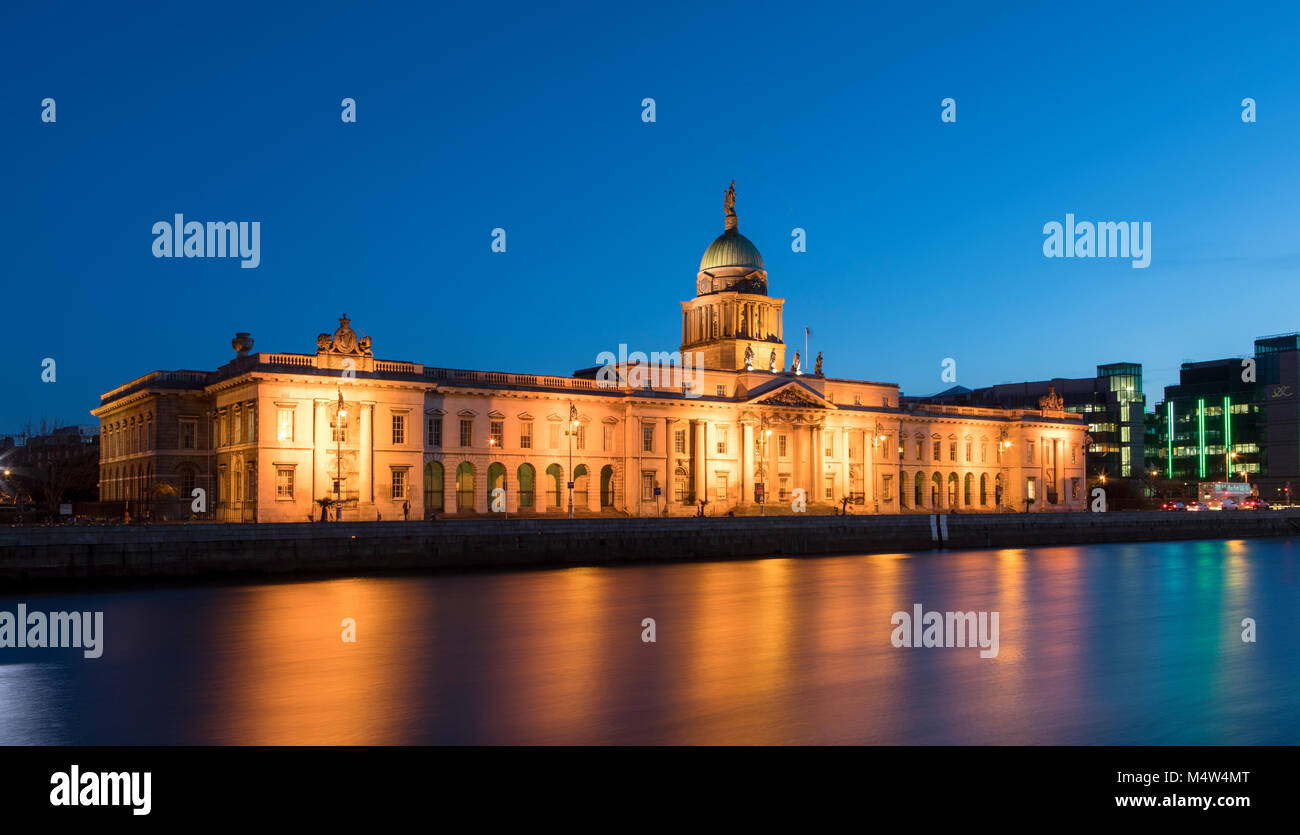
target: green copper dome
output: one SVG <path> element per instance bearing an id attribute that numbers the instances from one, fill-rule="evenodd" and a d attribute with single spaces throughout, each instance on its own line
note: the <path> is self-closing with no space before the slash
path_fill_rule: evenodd
<path id="1" fill-rule="evenodd" d="M 762 258 L 754 244 L 747 238 L 735 230 L 728 230 L 713 241 L 703 255 L 700 265 L 700 271 L 724 267 L 740 267 L 754 269 L 764 269 Z"/>

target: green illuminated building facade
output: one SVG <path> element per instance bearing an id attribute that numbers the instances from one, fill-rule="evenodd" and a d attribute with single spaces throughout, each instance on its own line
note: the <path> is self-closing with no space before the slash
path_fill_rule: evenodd
<path id="1" fill-rule="evenodd" d="M 1164 398 L 1148 417 L 1147 466 L 1162 480 L 1172 481 L 1175 493 L 1190 495 L 1199 481 L 1248 481 L 1256 485 L 1261 496 L 1272 501 L 1289 499 L 1293 487 L 1300 484 L 1300 333 L 1256 339 L 1254 356 L 1182 363 L 1179 384 L 1164 388 Z"/>

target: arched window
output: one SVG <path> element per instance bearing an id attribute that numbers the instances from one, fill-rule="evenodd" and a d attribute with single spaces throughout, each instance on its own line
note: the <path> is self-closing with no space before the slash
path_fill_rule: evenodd
<path id="1" fill-rule="evenodd" d="M 988 484 L 987 473 L 985 473 L 980 475 L 979 500 L 979 504 L 982 506 L 987 506 L 988 502 Z"/>
<path id="2" fill-rule="evenodd" d="M 504 465 L 498 462 L 494 462 L 489 465 L 487 476 L 487 498 L 490 506 L 493 492 L 498 487 L 506 488 L 507 486 L 504 481 L 506 471 Z"/>
<path id="3" fill-rule="evenodd" d="M 939 472 L 934 472 L 931 477 L 931 499 L 930 506 L 939 510 L 942 506 L 943 479 Z"/>
<path id="4" fill-rule="evenodd" d="M 424 467 L 424 507 L 426 514 L 444 511 L 444 469 L 442 463 L 435 461 L 430 461 Z"/>
<path id="5" fill-rule="evenodd" d="M 899 478 L 899 490 L 900 506 L 905 509 L 909 507 L 908 482 L 908 474 L 904 471 L 900 471 Z"/>
<path id="6" fill-rule="evenodd" d="M 473 464 L 464 461 L 457 467 L 457 511 L 472 511 L 475 507 L 475 491 L 474 486 L 475 476 Z"/>
<path id="7" fill-rule="evenodd" d="M 995 476 L 995 504 L 1000 507 L 1003 502 L 1003 481 L 1000 473 Z"/>
<path id="8" fill-rule="evenodd" d="M 580 464 L 575 467 L 573 476 L 574 484 L 573 500 L 575 509 L 580 508 L 584 509 L 588 507 L 588 501 L 589 497 L 588 490 L 588 470 L 585 464 Z"/>
<path id="9" fill-rule="evenodd" d="M 949 474 L 948 481 L 948 508 L 953 509 L 959 507 L 959 481 L 956 472 Z"/>
<path id="10" fill-rule="evenodd" d="M 549 508 L 560 508 L 563 484 L 562 470 L 559 464 L 554 463 L 547 468 L 546 473 L 548 477 L 547 485 L 550 497 Z"/>
<path id="11" fill-rule="evenodd" d="M 518 505 L 521 509 L 525 508 L 532 509 L 535 505 L 535 471 L 532 465 L 525 463 L 520 465 L 517 472 Z"/>
<path id="12" fill-rule="evenodd" d="M 610 507 L 614 507 L 614 470 L 612 465 L 605 465 L 602 469 L 600 475 L 600 504 L 602 508 Z"/>
<path id="13" fill-rule="evenodd" d="M 914 489 L 914 505 L 916 509 L 920 509 L 924 508 L 924 500 L 925 479 L 923 471 L 915 474 Z"/>
<path id="14" fill-rule="evenodd" d="M 674 477 L 674 488 L 676 501 L 682 504 L 691 504 L 691 497 L 689 491 L 689 482 L 687 473 L 684 468 L 679 467 L 675 470 Z"/>
<path id="15" fill-rule="evenodd" d="M 963 504 L 968 507 L 972 505 L 972 499 L 974 479 L 973 474 L 967 473 L 964 479 L 964 489 Z"/>

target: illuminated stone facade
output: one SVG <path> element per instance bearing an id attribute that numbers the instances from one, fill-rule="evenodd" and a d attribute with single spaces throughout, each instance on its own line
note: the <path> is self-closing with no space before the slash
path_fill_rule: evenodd
<path id="1" fill-rule="evenodd" d="M 1036 409 L 1011 410 L 917 404 L 901 405 L 895 384 L 823 377 L 817 362 L 792 371 L 783 335 L 782 300 L 767 295 L 767 275 L 756 247 L 740 234 L 729 189 L 724 233 L 707 250 L 697 274 L 695 298 L 682 304 L 682 359 L 698 351 L 700 370 L 687 360 L 668 373 L 638 379 L 635 362 L 582 371 L 568 377 L 450 369 L 375 359 L 370 338 L 356 333 L 345 316 L 333 334 L 320 334 L 315 354 L 253 353 L 251 336 L 235 337 L 236 359 L 214 372 L 156 371 L 105 394 L 94 413 L 101 422 L 101 496 L 172 518 L 191 516 L 195 488 L 203 489 L 206 508 L 195 516 L 226 521 L 304 521 L 321 517 L 320 500 L 341 497 L 345 519 L 416 519 L 445 514 L 489 514 L 494 488 L 503 488 L 504 513 L 566 515 L 571 497 L 575 514 L 694 515 L 704 499 L 707 515 L 791 512 L 802 497 L 810 513 L 845 507 L 854 513 L 1041 511 L 1084 510 L 1084 424 L 1049 397 Z"/>

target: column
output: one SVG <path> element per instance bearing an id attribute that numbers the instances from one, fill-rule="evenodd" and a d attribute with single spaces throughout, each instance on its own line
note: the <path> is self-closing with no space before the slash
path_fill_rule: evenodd
<path id="1" fill-rule="evenodd" d="M 811 459 L 812 463 L 813 486 L 810 501 L 822 502 L 826 501 L 824 488 L 825 482 L 824 449 L 824 428 L 820 426 L 813 426 L 809 428 L 813 446 Z"/>
<path id="2" fill-rule="evenodd" d="M 314 499 L 334 497 L 333 481 L 336 471 L 335 448 L 329 423 L 329 413 L 331 404 L 325 401 L 315 401 L 314 406 L 314 452 L 313 457 L 316 480 L 314 487 Z M 315 512 L 318 517 L 319 506 Z M 333 513 L 328 517 L 333 519 Z M 212 476 L 216 478 L 215 471 Z"/>
<path id="3" fill-rule="evenodd" d="M 363 403 L 359 405 L 360 410 L 359 431 L 356 439 L 357 453 L 357 469 L 356 476 L 357 504 L 355 510 L 359 512 L 362 505 L 374 503 L 373 442 L 374 403 Z M 355 518 L 366 518 L 359 515 Z"/>
<path id="4" fill-rule="evenodd" d="M 456 472 L 458 463 L 444 454 L 441 460 L 443 467 L 443 509 L 435 512 L 445 515 L 457 513 L 457 491 Z"/>
<path id="5" fill-rule="evenodd" d="M 697 503 L 701 500 L 707 500 L 707 435 L 706 422 L 702 420 L 696 420 L 693 427 L 694 431 L 695 453 L 694 460 L 695 478 L 694 482 L 695 498 Z"/>
<path id="6" fill-rule="evenodd" d="M 600 469 L 604 464 L 588 461 L 581 462 L 586 464 L 588 470 L 587 479 L 588 497 L 586 509 L 596 513 L 600 512 Z M 590 447 L 593 440 L 589 428 L 587 442 Z M 597 432 L 601 425 L 596 423 Z"/>
<path id="7" fill-rule="evenodd" d="M 794 457 L 791 472 L 792 483 L 791 488 L 792 494 L 794 488 L 800 487 L 804 488 L 811 502 L 811 489 L 807 482 L 807 466 L 805 462 L 808 457 L 807 453 L 808 437 L 807 427 L 794 425 L 792 431 L 794 446 Z"/>
<path id="8" fill-rule="evenodd" d="M 672 494 L 675 483 L 675 477 L 673 461 L 674 440 L 672 430 L 675 418 L 665 417 L 664 422 L 664 473 L 660 480 L 661 494 L 659 498 L 658 508 L 660 512 L 677 498 Z"/>
<path id="9" fill-rule="evenodd" d="M 753 501 L 754 472 L 754 441 L 753 437 L 754 427 L 749 423 L 743 423 L 741 427 L 741 454 L 742 468 L 739 503 L 749 503 Z"/>

